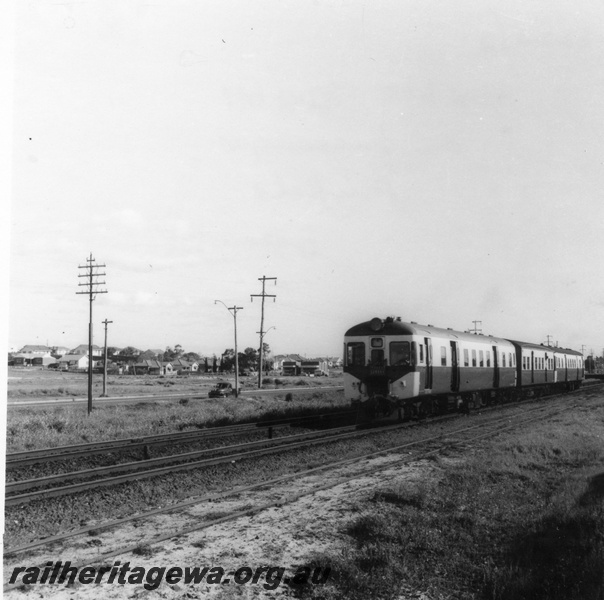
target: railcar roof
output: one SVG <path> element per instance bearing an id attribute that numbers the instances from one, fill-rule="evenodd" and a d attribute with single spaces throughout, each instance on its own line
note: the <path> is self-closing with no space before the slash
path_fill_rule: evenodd
<path id="1" fill-rule="evenodd" d="M 582 353 L 571 349 L 549 346 L 542 344 L 529 343 L 515 340 L 508 340 L 516 345 L 519 345 L 520 347 L 530 349 L 545 350 L 556 353 L 575 355 L 582 356 Z"/>
<path id="2" fill-rule="evenodd" d="M 345 334 L 346 337 L 351 336 L 369 336 L 392 335 L 421 335 L 426 334 L 447 339 L 474 342 L 494 343 L 509 343 L 509 340 L 488 335 L 478 334 L 478 335 L 446 328 L 435 327 L 432 325 L 423 325 L 391 318 L 381 319 L 376 318 L 369 321 L 358 324 L 349 329 Z M 371 325 L 381 320 L 382 328 L 376 329 Z"/>

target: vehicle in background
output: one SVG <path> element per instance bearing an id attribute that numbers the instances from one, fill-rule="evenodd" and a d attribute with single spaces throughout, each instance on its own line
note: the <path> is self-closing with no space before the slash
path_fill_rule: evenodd
<path id="1" fill-rule="evenodd" d="M 227 397 L 235 394 L 235 388 L 231 383 L 227 382 L 219 382 L 209 391 L 208 398 L 216 398 Z"/>

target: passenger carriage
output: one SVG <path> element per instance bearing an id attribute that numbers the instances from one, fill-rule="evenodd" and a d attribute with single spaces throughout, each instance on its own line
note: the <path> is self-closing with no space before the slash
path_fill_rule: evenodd
<path id="1" fill-rule="evenodd" d="M 539 395 L 556 391 L 569 391 L 579 387 L 584 377 L 584 363 L 582 354 L 573 350 L 516 341 L 512 341 L 516 351 L 517 369 L 517 378 L 519 386 L 530 395 Z"/>
<path id="2" fill-rule="evenodd" d="M 496 390 L 502 395 L 512 396 L 516 383 L 515 347 L 507 340 L 446 329 L 403 322 L 399 319 L 390 318 L 384 319 L 376 318 L 349 329 L 345 335 L 344 385 L 346 397 L 354 404 L 366 408 L 368 413 L 385 414 L 397 413 L 400 418 L 444 412 L 454 406 L 485 405 L 497 397 Z"/>
<path id="3" fill-rule="evenodd" d="M 352 405 L 361 409 L 366 418 L 387 417 L 402 419 L 446 412 L 456 408 L 469 409 L 498 401 L 512 399 L 526 395 L 535 396 L 559 390 L 570 390 L 579 387 L 584 376 L 583 355 L 575 351 L 434 327 L 389 317 L 385 319 L 376 318 L 353 327 L 346 332 L 344 340 L 344 391 Z"/>

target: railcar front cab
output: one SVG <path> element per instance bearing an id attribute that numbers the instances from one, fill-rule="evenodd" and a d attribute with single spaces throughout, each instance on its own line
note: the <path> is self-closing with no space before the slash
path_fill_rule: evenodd
<path id="1" fill-rule="evenodd" d="M 375 318 L 368 322 L 355 326 L 346 333 L 344 343 L 344 385 L 346 398 L 350 400 L 353 407 L 359 408 L 362 403 L 371 416 L 387 416 L 404 406 L 404 402 L 419 395 L 420 378 L 416 367 L 421 354 L 422 361 L 425 350 L 423 344 L 420 348 L 411 328 L 399 319 L 388 318 L 384 320 Z"/>

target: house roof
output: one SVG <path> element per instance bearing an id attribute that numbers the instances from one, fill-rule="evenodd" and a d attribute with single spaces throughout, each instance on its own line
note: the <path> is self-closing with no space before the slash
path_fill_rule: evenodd
<path id="1" fill-rule="evenodd" d="M 71 350 L 72 355 L 73 354 L 78 354 L 87 355 L 88 353 L 88 344 L 82 344 Z M 95 350 L 99 351 L 103 350 L 103 349 L 96 345 L 92 345 L 92 350 L 94 351 Z"/>
<path id="2" fill-rule="evenodd" d="M 160 361 L 153 359 L 143 359 L 136 363 L 135 364 L 136 367 L 161 368 L 162 364 Z"/>
<path id="3" fill-rule="evenodd" d="M 47 346 L 43 345 L 26 345 L 18 352 L 22 353 L 43 352 L 50 352 L 51 348 Z"/>
<path id="4" fill-rule="evenodd" d="M 88 358 L 88 354 L 66 354 L 59 358 L 57 362 L 63 362 L 78 361 L 83 358 Z"/>
<path id="5" fill-rule="evenodd" d="M 180 358 L 173 360 L 172 363 L 174 365 L 178 365 L 184 367 L 189 367 L 193 365 L 194 364 L 198 364 L 198 361 L 190 361 Z"/>

